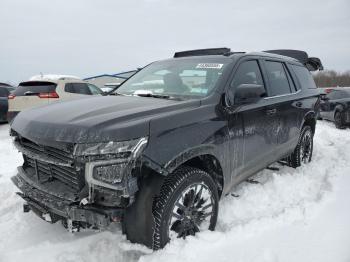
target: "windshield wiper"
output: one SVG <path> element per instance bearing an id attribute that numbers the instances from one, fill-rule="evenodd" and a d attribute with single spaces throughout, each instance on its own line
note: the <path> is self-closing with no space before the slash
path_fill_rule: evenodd
<path id="1" fill-rule="evenodd" d="M 169 99 L 174 98 L 168 95 L 155 94 L 149 93 L 137 93 L 139 94 L 134 94 L 135 96 L 146 97 L 160 98 Z"/>
<path id="2" fill-rule="evenodd" d="M 149 92 L 141 93 L 142 92 L 131 94 L 125 94 L 114 92 L 111 93 L 107 95 L 122 96 L 131 96 L 148 97 L 164 99 L 178 100 L 182 100 L 179 98 L 168 95 L 158 94 L 154 94 Z"/>
<path id="3" fill-rule="evenodd" d="M 125 94 L 117 93 L 118 92 L 113 92 L 113 90 L 106 94 L 107 95 L 120 96 L 125 96 Z"/>

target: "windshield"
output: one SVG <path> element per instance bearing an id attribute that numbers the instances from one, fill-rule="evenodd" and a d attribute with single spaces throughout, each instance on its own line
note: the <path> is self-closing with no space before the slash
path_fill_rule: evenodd
<path id="1" fill-rule="evenodd" d="M 155 62 L 146 67 L 121 85 L 115 92 L 122 95 L 138 95 L 160 97 L 179 98 L 183 99 L 200 98 L 207 96 L 212 91 L 221 75 L 226 64 L 228 63 L 226 59 L 210 58 L 200 59 L 199 58 L 181 60 L 177 59 L 166 61 Z"/>

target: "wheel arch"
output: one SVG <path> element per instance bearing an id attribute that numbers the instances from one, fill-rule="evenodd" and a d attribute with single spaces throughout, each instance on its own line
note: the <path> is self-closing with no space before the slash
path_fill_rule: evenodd
<path id="1" fill-rule="evenodd" d="M 303 127 L 307 125 L 311 127 L 313 134 L 315 133 L 316 123 L 317 119 L 316 121 L 316 116 L 315 112 L 310 112 L 306 114 L 303 120 L 303 122 L 300 129 L 301 131 Z"/>
<path id="2" fill-rule="evenodd" d="M 212 145 L 203 145 L 198 147 L 187 150 L 174 157 L 163 166 L 157 165 L 150 166 L 148 163 L 148 165 L 153 171 L 163 176 L 166 176 L 172 173 L 177 169 L 182 166 L 187 166 L 197 168 L 202 170 L 208 173 L 213 179 L 217 185 L 219 196 L 220 198 L 223 191 L 225 182 L 223 168 L 222 164 L 219 159 L 215 153 L 215 147 Z"/>
<path id="3" fill-rule="evenodd" d="M 335 106 L 333 118 L 335 119 L 335 114 L 338 112 L 342 112 L 344 110 L 344 106 L 342 104 L 338 104 Z"/>

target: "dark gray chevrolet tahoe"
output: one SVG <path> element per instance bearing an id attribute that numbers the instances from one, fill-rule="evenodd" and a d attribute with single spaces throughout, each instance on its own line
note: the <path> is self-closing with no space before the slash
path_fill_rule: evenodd
<path id="1" fill-rule="evenodd" d="M 18 150 L 23 153 L 23 165 L 18 168 L 18 174 L 11 179 L 20 190 L 18 194 L 25 200 L 24 211 L 31 210 L 46 221 L 53 223 L 60 221 L 72 232 L 84 228 L 106 228 L 111 222 L 121 222 L 123 230 L 130 241 L 144 244 L 153 249 L 162 248 L 170 239 L 194 234 L 203 230 L 214 230 L 218 214 L 219 198 L 229 193 L 234 186 L 273 163 L 282 159 L 293 167 L 311 161 L 316 120 L 316 113 L 319 102 L 318 92 L 309 71 L 323 69 L 319 59 L 309 57 L 305 52 L 290 50 L 277 50 L 255 53 L 233 52 L 226 48 L 179 52 L 171 59 L 151 63 L 122 84 L 119 88 L 108 96 L 90 98 L 55 104 L 22 112 L 17 116 L 11 126 L 11 135 Z"/>

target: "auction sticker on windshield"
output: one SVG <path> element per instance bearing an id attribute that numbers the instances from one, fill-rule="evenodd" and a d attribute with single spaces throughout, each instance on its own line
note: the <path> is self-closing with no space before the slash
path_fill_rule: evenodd
<path id="1" fill-rule="evenodd" d="M 197 65 L 196 68 L 211 69 L 221 69 L 223 66 L 223 64 L 217 63 L 201 63 Z"/>

